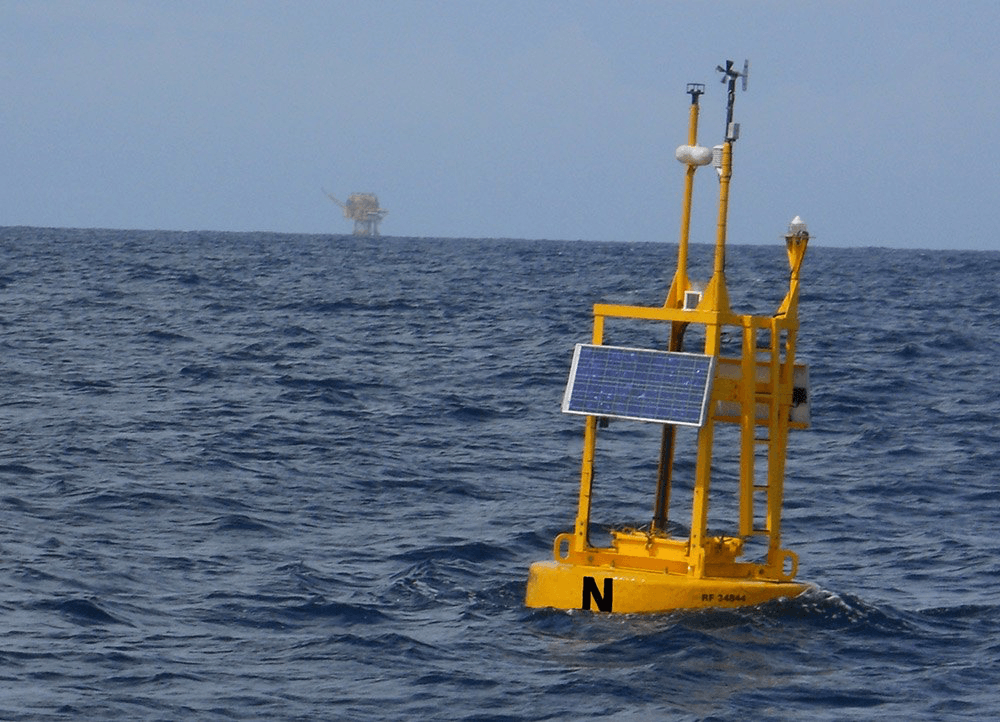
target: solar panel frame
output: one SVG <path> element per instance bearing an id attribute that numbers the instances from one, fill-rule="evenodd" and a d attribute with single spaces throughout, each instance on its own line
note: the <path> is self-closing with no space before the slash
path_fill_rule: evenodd
<path id="1" fill-rule="evenodd" d="M 703 426 L 707 418 L 716 358 L 709 355 L 591 344 L 576 344 L 569 378 L 562 402 L 562 411 L 571 414 L 606 417 L 697 427 Z"/>

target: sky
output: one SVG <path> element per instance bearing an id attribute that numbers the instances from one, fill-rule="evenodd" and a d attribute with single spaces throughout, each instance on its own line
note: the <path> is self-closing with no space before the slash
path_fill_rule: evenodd
<path id="1" fill-rule="evenodd" d="M 737 93 L 734 119 L 741 125 L 730 192 L 729 243 L 778 243 L 793 215 L 805 219 L 817 245 L 1000 250 L 1000 153 L 990 134 L 1000 126 L 1000 2 L 992 0 L 826 2 L 723 0 L 709 3 L 660 0 L 354 0 L 3 1 L 0 5 L 0 225 L 348 234 L 353 226 L 323 193 L 373 192 L 389 212 L 380 229 L 388 236 L 677 242 L 685 168 L 673 156 L 688 135 L 688 82 L 704 82 L 698 143 L 712 147 L 724 138 L 726 92 L 714 67 L 728 59 L 751 62 L 748 89 Z M 709 167 L 697 173 L 691 242 L 714 243 L 719 182 Z"/>

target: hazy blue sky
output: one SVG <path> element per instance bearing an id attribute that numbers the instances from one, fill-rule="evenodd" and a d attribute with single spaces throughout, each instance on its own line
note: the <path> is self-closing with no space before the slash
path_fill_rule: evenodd
<path id="1" fill-rule="evenodd" d="M 776 243 L 793 214 L 801 214 L 820 244 L 1000 249 L 997 132 L 1000 120 L 1000 1 L 737 2 L 456 0 L 59 2 L 4 0 L 0 6 L 0 150 L 0 225 L 348 233 L 352 226 L 322 193 L 376 192 L 389 213 L 381 228 L 386 235 L 676 241 L 684 170 L 672 155 L 687 133 L 687 82 L 705 82 L 700 142 L 711 146 L 723 138 L 725 92 L 714 67 L 728 58 L 752 63 L 749 90 L 737 96 L 736 120 L 740 122 L 730 212 L 730 240 L 735 243 Z M 698 173 L 693 241 L 712 242 L 718 181 L 708 168 Z"/>

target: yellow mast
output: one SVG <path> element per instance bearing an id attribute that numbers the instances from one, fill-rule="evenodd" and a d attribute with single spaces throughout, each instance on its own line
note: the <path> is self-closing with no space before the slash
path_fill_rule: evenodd
<path id="1" fill-rule="evenodd" d="M 709 159 L 703 155 L 700 159 L 696 157 L 699 110 L 699 98 L 704 92 L 705 84 L 689 83 L 686 91 L 691 97 L 689 116 L 688 144 L 677 158 L 686 163 L 685 182 L 678 247 L 677 268 L 664 306 L 670 308 L 683 308 L 685 295 L 692 288 L 687 273 L 687 264 L 694 179 L 697 168 Z M 666 531 L 668 521 L 676 431 L 675 425 L 665 424 L 661 436 L 661 446 L 657 472 L 657 487 L 651 529 L 653 533 Z M 672 322 L 669 351 L 682 351 L 683 335 L 687 324 L 680 322 Z"/>
<path id="2" fill-rule="evenodd" d="M 723 317 L 731 314 L 725 276 L 725 245 L 727 238 L 729 187 L 732 174 L 732 145 L 738 136 L 738 126 L 732 123 L 736 80 L 741 74 L 733 70 L 730 60 L 724 70 L 721 66 L 717 69 L 724 72 L 723 82 L 728 81 L 728 92 L 726 138 L 721 150 L 721 163 L 719 169 L 719 203 L 713 274 L 699 308 L 710 313 L 710 321 L 705 324 L 705 342 L 704 353 L 709 356 L 720 355 L 722 325 Z M 691 546 L 688 563 L 690 572 L 698 578 L 705 574 L 705 541 L 707 534 L 707 525 L 714 433 L 714 417 L 711 414 L 699 431 L 690 538 Z M 742 77 L 746 80 L 745 70 Z"/>
<path id="3" fill-rule="evenodd" d="M 677 268 L 665 305 L 672 308 L 682 308 L 684 295 L 691 287 L 687 274 L 688 245 L 690 232 L 690 224 L 694 178 L 698 163 L 687 163 L 678 250 Z M 704 92 L 705 84 L 689 83 L 686 91 L 691 97 L 689 116 L 688 148 L 696 149 L 699 111 L 699 98 Z"/>

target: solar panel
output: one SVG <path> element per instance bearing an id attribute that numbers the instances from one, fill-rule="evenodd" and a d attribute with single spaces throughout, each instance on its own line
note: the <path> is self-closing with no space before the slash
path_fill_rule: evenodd
<path id="1" fill-rule="evenodd" d="M 563 399 L 562 410 L 567 413 L 611 417 L 701 427 L 705 421 L 714 369 L 714 356 L 599 345 L 576 344 L 569 380 Z"/>

